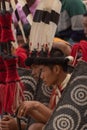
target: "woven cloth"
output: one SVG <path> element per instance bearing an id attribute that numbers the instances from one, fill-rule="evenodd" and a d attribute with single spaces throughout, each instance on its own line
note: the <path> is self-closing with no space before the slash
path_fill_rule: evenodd
<path id="1" fill-rule="evenodd" d="M 36 90 L 36 82 L 34 78 L 33 78 L 31 74 L 31 70 L 24 68 L 18 68 L 18 72 L 22 83 L 23 83 L 25 87 L 24 94 L 25 100 L 28 100 L 26 101 L 30 100 L 34 100 L 34 94 Z"/>
<path id="2" fill-rule="evenodd" d="M 25 95 L 25 97 L 27 92 L 28 93 L 27 97 L 26 96 L 27 99 L 28 100 L 37 100 L 47 105 L 49 104 L 50 97 L 52 92 L 52 88 L 47 87 L 42 81 L 40 78 L 38 85 L 32 76 L 31 71 L 31 70 L 23 68 L 18 68 L 18 72 L 20 76 L 21 81 L 23 82 L 26 90 L 24 91 Z M 29 95 L 30 92 L 32 94 Z"/>
<path id="3" fill-rule="evenodd" d="M 56 107 L 52 115 L 46 125 L 44 129 L 45 130 L 87 130 L 87 63 L 82 61 L 76 66 L 76 67 L 72 74 L 72 75 L 69 82 L 68 83 L 63 93 L 61 98 Z"/>
<path id="4" fill-rule="evenodd" d="M 23 68 L 18 68 L 18 72 L 20 76 L 21 82 L 24 83 L 25 88 L 24 92 L 25 100 L 35 100 L 39 101 L 44 104 L 47 105 L 49 104 L 50 97 L 52 92 L 52 88 L 47 87 L 42 81 L 41 78 L 37 84 L 36 82 L 33 78 L 31 74 L 31 70 L 30 70 Z M 28 122 L 30 126 L 33 122 L 34 124 L 36 121 L 31 118 L 28 119 L 31 121 Z"/>
<path id="5" fill-rule="evenodd" d="M 12 114 L 15 112 L 15 111 L 19 106 L 22 102 L 23 100 L 24 102 L 24 97 L 23 93 L 24 89 L 24 85 L 20 80 L 20 78 L 17 71 L 16 67 L 17 63 L 17 59 L 14 57 L 10 57 L 6 59 L 4 59 L 4 64 L 6 65 L 6 69 L 7 73 L 6 80 L 5 95 L 4 108 L 5 112 Z"/>

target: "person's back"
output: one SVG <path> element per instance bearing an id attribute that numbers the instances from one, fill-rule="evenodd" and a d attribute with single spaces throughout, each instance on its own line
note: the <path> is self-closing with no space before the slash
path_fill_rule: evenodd
<path id="1" fill-rule="evenodd" d="M 73 65 L 75 65 L 79 62 L 77 61 L 83 60 L 87 62 L 87 11 L 83 16 L 82 23 L 83 21 L 84 32 L 86 40 L 81 40 L 81 41 L 74 44 L 72 48 L 71 54 L 74 58 Z"/>
<path id="2" fill-rule="evenodd" d="M 62 6 L 60 15 L 59 20 L 57 31 L 56 36 L 59 36 L 61 38 L 71 42 L 72 44 L 73 42 L 74 41 L 81 41 L 79 40 L 84 39 L 83 27 L 82 20 L 83 15 L 86 11 L 86 7 L 85 6 L 81 0 L 61 0 Z"/>

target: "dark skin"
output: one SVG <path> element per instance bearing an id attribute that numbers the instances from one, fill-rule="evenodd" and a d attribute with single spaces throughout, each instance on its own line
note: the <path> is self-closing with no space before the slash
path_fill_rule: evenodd
<path id="1" fill-rule="evenodd" d="M 18 114 L 17 115 L 20 119 L 21 116 L 26 117 L 30 115 L 32 118 L 33 116 L 33 119 L 37 120 L 39 122 L 44 124 L 45 123 L 46 123 L 50 116 L 52 112 L 52 110 L 51 109 L 47 107 L 43 104 L 37 101 L 24 101 L 21 105 L 18 110 Z"/>
<path id="2" fill-rule="evenodd" d="M 0 123 L 0 129 L 5 130 L 19 130 L 18 126 L 17 121 L 16 119 L 8 115 L 4 116 L 4 117 Z M 22 130 L 24 130 L 26 127 L 26 125 L 23 121 L 21 125 L 22 125 Z"/>

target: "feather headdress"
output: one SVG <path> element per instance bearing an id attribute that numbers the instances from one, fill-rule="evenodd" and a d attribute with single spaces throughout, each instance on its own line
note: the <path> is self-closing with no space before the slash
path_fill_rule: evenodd
<path id="1" fill-rule="evenodd" d="M 12 14 L 9 0 L 8 1 L 4 0 L 5 1 L 1 1 L 1 9 L 0 16 L 1 30 L 2 30 L 1 33 L 1 39 L 2 45 L 1 43 L 1 48 L 3 48 L 2 52 L 3 50 L 3 53 L 5 49 L 6 54 L 11 54 L 11 41 L 14 41 L 14 38 L 11 26 L 12 22 L 12 17 L 11 12 Z"/>
<path id="2" fill-rule="evenodd" d="M 4 94 L 4 98 L 1 100 L 2 106 L 1 105 L 2 109 L 1 113 L 3 116 L 3 111 L 6 112 L 13 114 L 16 109 L 24 99 L 23 92 L 24 85 L 21 83 L 20 78 L 17 72 L 16 66 L 17 64 L 17 60 L 15 56 L 12 56 L 11 51 L 11 41 L 15 41 L 14 40 L 13 34 L 11 26 L 12 22 L 12 17 L 11 13 L 12 13 L 10 9 L 10 1 L 8 2 L 3 0 L 2 3 L 3 3 L 2 8 L 2 12 L 1 10 L 0 16 L 1 30 L 2 28 L 1 33 L 1 37 L 0 41 L 1 41 L 5 48 L 3 49 L 5 53 L 5 55 L 3 54 L 0 58 L 0 88 L 3 88 L 2 92 L 6 93 Z M 5 58 L 2 58 L 3 57 Z"/>
<path id="3" fill-rule="evenodd" d="M 41 65 L 42 64 L 46 65 L 53 64 L 57 64 L 62 65 L 64 69 L 67 69 L 69 61 L 73 58 L 68 58 L 67 59 L 63 51 L 57 48 L 59 47 L 53 48 L 52 48 L 53 46 L 54 38 L 58 22 L 59 18 L 60 11 L 61 7 L 61 5 L 60 1 L 56 0 L 41 0 L 36 10 L 34 17 L 33 22 L 30 33 L 30 56 L 27 60 L 26 58 L 25 64 L 28 66 L 32 66 L 30 65 L 35 64 Z M 59 53 L 60 51 L 61 55 L 59 55 Z M 57 52 L 57 55 L 54 54 Z"/>
<path id="4" fill-rule="evenodd" d="M 61 7 L 60 1 L 58 0 L 41 0 L 38 5 L 34 16 L 32 25 L 30 35 L 30 49 L 31 51 L 35 49 L 37 50 L 38 49 L 40 51 L 42 47 L 46 46 L 44 45 L 48 46 L 49 50 L 51 48 L 53 40 L 56 30 L 59 18 L 60 11 Z"/>
<path id="5" fill-rule="evenodd" d="M 16 8 L 16 4 L 14 0 L 9 1 L 11 2 L 11 7 L 12 5 L 13 10 L 15 13 L 18 23 L 20 30 L 21 30 L 24 41 L 24 43 L 26 43 L 26 39 L 25 35 L 22 24 L 21 20 L 20 20 L 18 12 Z"/>
<path id="6" fill-rule="evenodd" d="M 6 66 L 5 66 L 3 58 L 0 56 L 0 111 L 1 117 L 4 111 L 4 106 L 5 94 L 6 80 L 6 75 L 7 77 L 6 70 Z"/>
<path id="7" fill-rule="evenodd" d="M 9 4 L 10 0 L 1 0 L 1 4 L 0 2 L 1 6 L 1 12 L 4 12 L 4 14 L 7 10 L 8 12 L 11 11 L 10 8 L 11 10 L 10 6 L 10 2 Z"/>

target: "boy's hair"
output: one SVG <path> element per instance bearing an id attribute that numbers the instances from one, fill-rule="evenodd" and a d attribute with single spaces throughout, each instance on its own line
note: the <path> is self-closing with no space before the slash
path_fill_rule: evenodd
<path id="1" fill-rule="evenodd" d="M 52 57 L 53 58 L 57 58 L 56 57 L 60 58 L 64 58 L 65 56 L 63 52 L 58 48 L 54 47 L 53 46 L 50 52 L 50 59 Z M 64 71 L 67 71 L 68 66 L 67 62 L 62 62 L 62 65 L 61 63 L 57 64 L 62 67 Z M 46 64 L 44 62 L 44 65 L 48 66 L 52 69 L 55 64 L 48 64 L 50 63 Z M 58 59 L 54 59 L 56 60 Z"/>
<path id="2" fill-rule="evenodd" d="M 50 56 L 53 57 L 64 57 L 64 53 L 59 49 L 55 47 L 53 47 L 50 52 Z"/>

